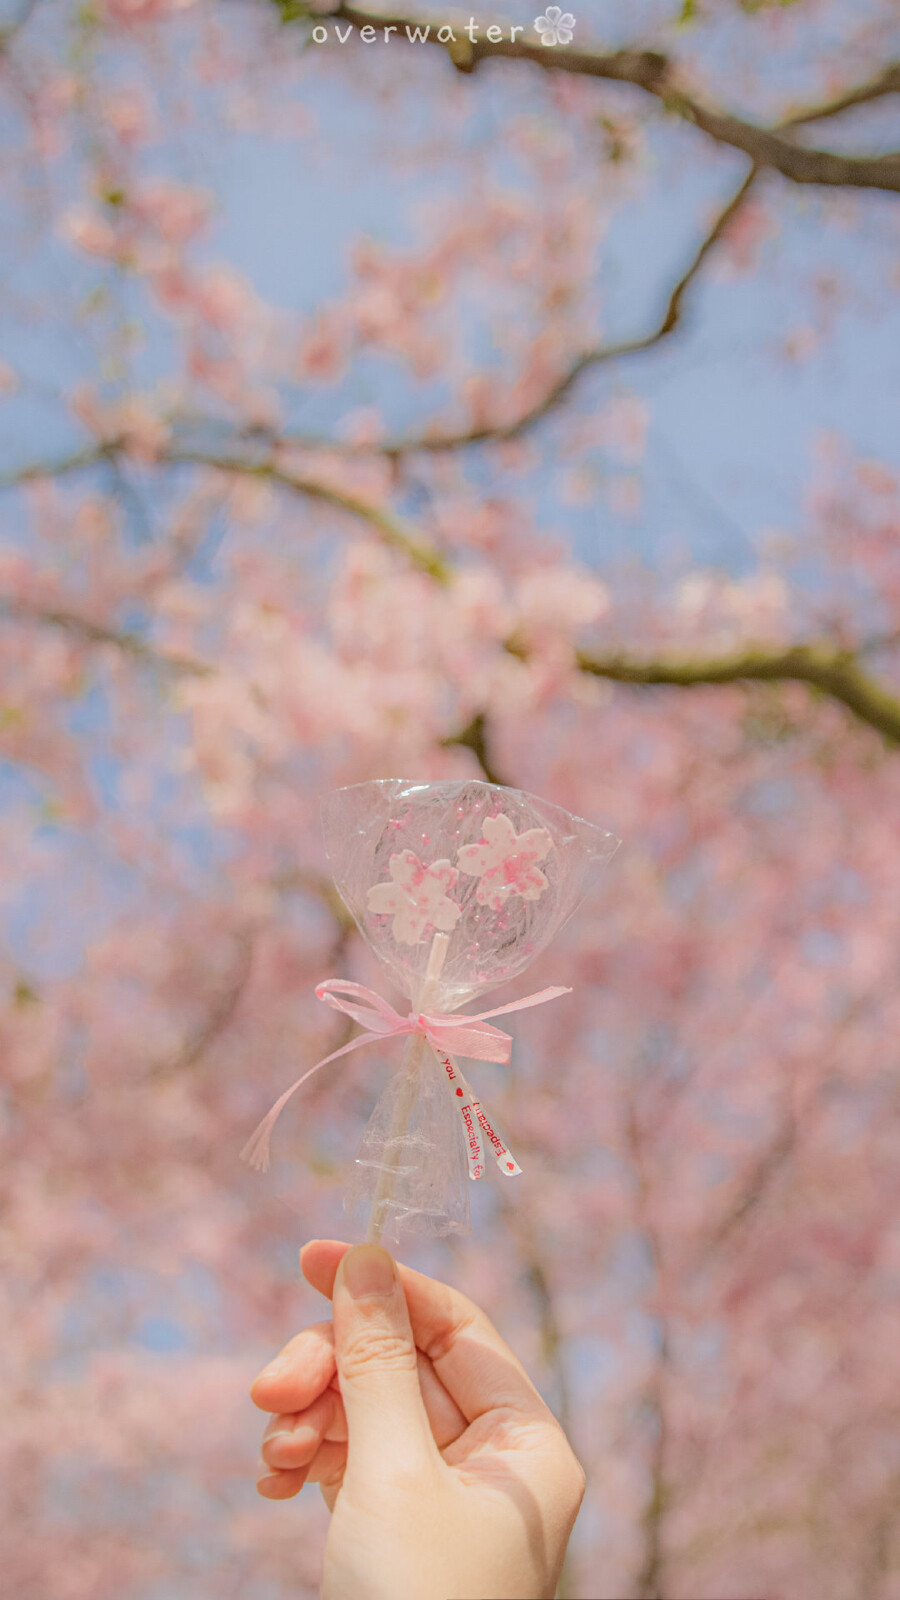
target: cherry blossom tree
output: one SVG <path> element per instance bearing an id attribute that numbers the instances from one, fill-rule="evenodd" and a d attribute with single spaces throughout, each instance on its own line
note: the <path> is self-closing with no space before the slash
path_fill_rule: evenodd
<path id="1" fill-rule="evenodd" d="M 572 996 L 521 1021 L 510 1068 L 473 1067 L 525 1170 L 474 1185 L 475 1232 L 415 1256 L 480 1301 L 523 1356 L 572 1438 L 590 1482 L 560 1593 L 651 1600 L 889 1600 L 900 1595 L 896 1381 L 900 884 L 900 478 L 881 442 L 894 399 L 898 200 L 896 17 L 886 0 L 668 0 L 505 18 L 288 0 L 22 0 L 0 16 L 4 292 L 0 311 L 3 1012 L 4 1569 L 16 1600 L 152 1600 L 315 1594 L 327 1513 L 312 1489 L 287 1505 L 253 1494 L 258 1424 L 245 1392 L 262 1359 L 322 1309 L 299 1281 L 295 1253 L 308 1236 L 343 1236 L 342 1177 L 388 1067 L 368 1051 L 316 1076 L 284 1114 L 279 1160 L 265 1179 L 241 1169 L 236 1154 L 285 1079 L 351 1037 L 314 999 L 324 977 L 382 982 L 326 872 L 317 803 L 329 787 L 378 776 L 484 776 L 533 791 L 616 830 L 625 847 L 539 966 L 541 983 L 573 985 Z M 759 385 L 776 434 L 748 482 L 730 475 L 727 404 Z M 665 454 L 666 383 L 705 429 L 689 469 Z M 464 869 L 497 893 L 489 848 Z M 538 884 L 541 840 L 520 861 L 522 884 Z"/>

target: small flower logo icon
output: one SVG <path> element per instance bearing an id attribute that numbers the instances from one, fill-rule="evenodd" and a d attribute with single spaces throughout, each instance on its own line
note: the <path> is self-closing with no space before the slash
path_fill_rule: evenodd
<path id="1" fill-rule="evenodd" d="M 541 42 L 545 47 L 571 43 L 576 19 L 572 13 L 562 11 L 558 5 L 547 7 L 545 13 L 535 19 L 534 27 L 541 36 Z"/>
<path id="2" fill-rule="evenodd" d="M 414 852 L 408 850 L 390 857 L 389 867 L 391 882 L 370 886 L 367 897 L 369 909 L 376 914 L 393 916 L 393 937 L 400 943 L 414 945 L 422 939 L 429 927 L 451 932 L 460 917 L 460 908 L 445 892 L 458 881 L 458 872 L 447 859 L 425 866 Z"/>

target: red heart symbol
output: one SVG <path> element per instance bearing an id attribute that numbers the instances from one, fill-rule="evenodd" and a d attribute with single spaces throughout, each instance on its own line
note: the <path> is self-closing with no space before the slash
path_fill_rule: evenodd
<path id="1" fill-rule="evenodd" d="M 457 1088 L 456 1093 L 459 1097 L 463 1095 L 463 1091 L 461 1087 Z"/>
<path id="2" fill-rule="evenodd" d="M 514 1169 L 514 1162 L 508 1162 L 507 1165 L 508 1170 L 513 1171 Z"/>

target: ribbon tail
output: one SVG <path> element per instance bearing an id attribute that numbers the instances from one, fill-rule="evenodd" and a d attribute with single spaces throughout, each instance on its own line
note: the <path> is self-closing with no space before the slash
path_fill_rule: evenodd
<path id="1" fill-rule="evenodd" d="M 435 1050 L 452 1049 L 454 1053 L 469 1058 L 489 1061 L 505 1065 L 509 1062 L 512 1044 L 512 1036 L 485 1023 L 471 1028 L 462 1026 L 454 1028 L 431 1027 L 426 1034 Z"/>
<path id="2" fill-rule="evenodd" d="M 377 992 L 358 984 L 346 980 L 326 979 L 315 988 L 316 997 L 336 1010 L 350 1016 L 364 1028 L 373 1031 L 388 1034 L 395 1031 L 403 1019 L 398 1014 Z M 364 1003 L 356 1004 L 345 998 L 346 994 L 353 996 Z"/>
<path id="3" fill-rule="evenodd" d="M 259 1124 L 241 1151 L 240 1158 L 257 1171 L 265 1172 L 269 1168 L 271 1132 L 284 1106 L 298 1088 L 323 1066 L 370 1042 L 384 1039 L 384 1035 L 370 1032 L 359 1036 L 318 1062 L 297 1080 L 282 1094 Z"/>
<path id="4" fill-rule="evenodd" d="M 539 1005 L 572 992 L 571 987 L 554 986 L 528 996 L 524 998 L 476 1015 L 470 1016 L 463 1015 L 462 1021 L 479 1021 Z"/>

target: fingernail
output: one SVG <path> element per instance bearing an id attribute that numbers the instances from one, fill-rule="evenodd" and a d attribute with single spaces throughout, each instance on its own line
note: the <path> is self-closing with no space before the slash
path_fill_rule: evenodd
<path id="1" fill-rule="evenodd" d="M 290 1358 L 286 1356 L 280 1356 L 262 1371 L 259 1378 L 274 1378 L 280 1375 L 289 1365 Z"/>
<path id="2" fill-rule="evenodd" d="M 342 1259 L 342 1267 L 344 1283 L 352 1299 L 357 1300 L 368 1297 L 388 1297 L 393 1293 L 395 1280 L 393 1262 L 387 1251 L 376 1245 L 364 1244 L 351 1248 Z"/>
<path id="3" fill-rule="evenodd" d="M 311 1429 L 303 1429 L 294 1434 L 279 1433 L 263 1441 L 262 1454 L 267 1470 L 271 1472 L 277 1469 L 295 1471 L 314 1456 L 321 1441 L 320 1433 Z"/>
<path id="4" fill-rule="evenodd" d="M 280 1428 L 270 1432 L 266 1430 L 262 1441 L 263 1445 L 270 1444 L 273 1440 L 281 1438 L 293 1438 L 293 1431 L 285 1428 Z"/>

